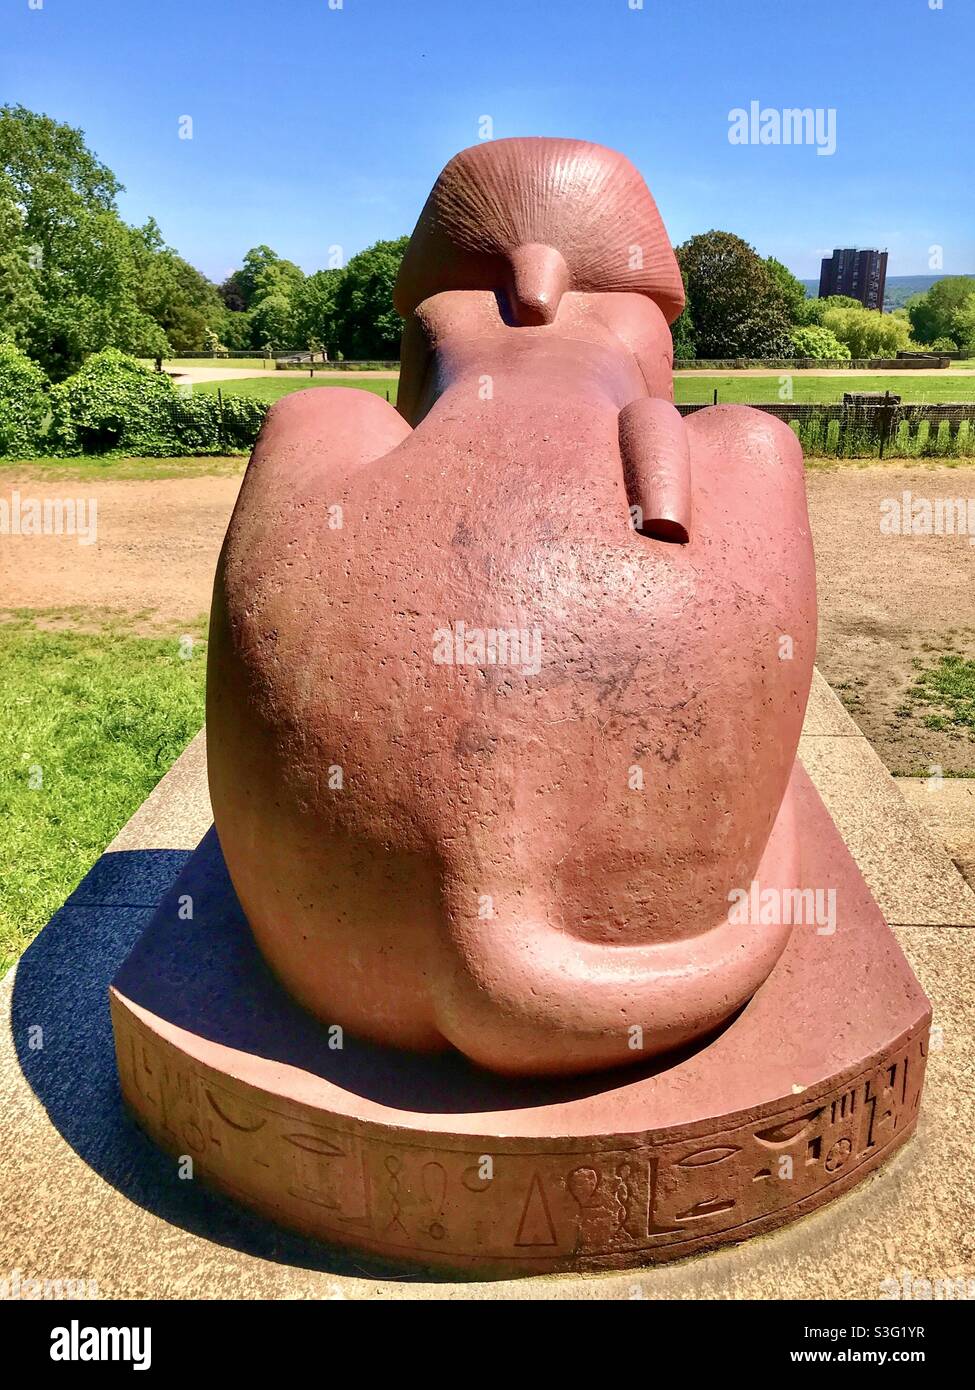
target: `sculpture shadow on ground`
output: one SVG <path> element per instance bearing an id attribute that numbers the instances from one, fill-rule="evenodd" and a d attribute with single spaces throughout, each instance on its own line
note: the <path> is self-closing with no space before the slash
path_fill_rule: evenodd
<path id="1" fill-rule="evenodd" d="M 198 1183 L 179 1180 L 175 1162 L 150 1142 L 128 1114 L 119 1089 L 107 988 L 149 922 L 158 901 L 192 855 L 185 851 L 141 850 L 105 854 L 21 958 L 17 968 L 12 998 L 12 1029 L 20 1067 L 56 1129 L 78 1155 L 126 1198 L 193 1234 L 257 1258 L 340 1275 L 373 1278 L 404 1277 L 387 1264 L 361 1258 L 282 1231 Z M 43 1031 L 43 1048 L 30 1046 L 39 1026 Z M 413 1280 L 435 1276 L 412 1274 Z"/>
<path id="2" fill-rule="evenodd" d="M 404 1276 L 402 1268 L 286 1233 L 200 1184 L 179 1179 L 176 1164 L 145 1137 L 125 1108 L 120 1092 L 107 991 L 122 967 L 127 996 L 149 1010 L 165 996 L 169 1018 L 230 1047 L 257 1047 L 263 1056 L 329 1076 L 329 1080 L 375 1100 L 422 1113 L 450 1107 L 470 1111 L 552 1104 L 652 1073 L 654 1066 L 549 1082 L 520 1082 L 479 1071 L 458 1054 L 428 1059 L 413 1057 L 404 1077 L 401 1053 L 348 1039 L 340 1052 L 328 1047 L 326 1030 L 290 1000 L 264 965 L 253 942 L 227 875 L 213 830 L 197 852 L 162 850 L 125 851 L 105 854 L 21 958 L 14 981 L 11 1025 L 21 1070 L 58 1132 L 82 1159 L 128 1199 L 192 1233 L 258 1258 L 348 1276 L 426 1280 L 464 1277 L 418 1271 Z M 149 959 L 137 945 L 160 905 Z M 176 910 L 181 894 L 194 896 L 194 919 L 184 921 Z M 179 1018 L 172 1009 L 174 976 L 179 981 Z M 220 1009 L 229 992 L 235 994 L 235 1010 Z M 40 1027 L 44 1047 L 31 1047 Z M 658 1069 L 680 1060 L 671 1055 Z"/>

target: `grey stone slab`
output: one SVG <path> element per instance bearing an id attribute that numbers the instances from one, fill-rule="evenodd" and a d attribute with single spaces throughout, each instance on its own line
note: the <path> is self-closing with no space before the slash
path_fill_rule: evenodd
<path id="1" fill-rule="evenodd" d="M 975 894 L 958 872 L 942 845 L 937 843 L 905 801 L 887 771 L 865 739 L 842 736 L 802 736 L 799 754 L 887 919 L 893 925 L 975 926 Z"/>

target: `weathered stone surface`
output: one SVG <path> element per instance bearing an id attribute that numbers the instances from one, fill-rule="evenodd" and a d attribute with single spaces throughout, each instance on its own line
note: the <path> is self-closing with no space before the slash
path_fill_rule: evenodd
<path id="1" fill-rule="evenodd" d="M 624 156 L 581 141 L 522 139 L 485 143 L 454 158 L 437 182 L 407 250 L 396 298 L 406 320 L 399 411 L 365 391 L 299 392 L 272 407 L 244 480 L 215 581 L 208 673 L 208 750 L 213 811 L 228 869 L 260 949 L 293 996 L 320 1019 L 377 1042 L 427 1052 L 455 1047 L 478 1064 L 506 1074 L 572 1074 L 629 1063 L 629 1030 L 641 1029 L 644 1053 L 662 1054 L 704 1036 L 734 1014 L 768 975 L 790 937 L 788 925 L 755 931 L 729 920 L 729 892 L 758 878 L 770 886 L 795 887 L 797 846 L 789 785 L 815 653 L 815 587 L 800 445 L 785 424 L 746 407 L 716 406 L 683 421 L 672 405 L 671 321 L 684 297 L 677 263 L 648 187 Z"/>

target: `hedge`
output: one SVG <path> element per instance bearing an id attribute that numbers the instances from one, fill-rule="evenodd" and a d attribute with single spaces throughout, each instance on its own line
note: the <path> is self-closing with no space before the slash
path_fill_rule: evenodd
<path id="1" fill-rule="evenodd" d="M 39 369 L 10 344 L 0 344 L 0 452 L 9 456 L 103 454 L 122 452 L 142 456 L 172 456 L 247 451 L 254 445 L 269 404 L 245 397 L 184 393 L 166 375 L 154 372 L 113 347 L 90 357 L 77 373 L 53 387 Z"/>
<path id="2" fill-rule="evenodd" d="M 10 341 L 0 341 L 0 454 L 24 457 L 36 454 L 39 450 L 50 411 L 48 392 L 49 383 L 44 372 Z"/>

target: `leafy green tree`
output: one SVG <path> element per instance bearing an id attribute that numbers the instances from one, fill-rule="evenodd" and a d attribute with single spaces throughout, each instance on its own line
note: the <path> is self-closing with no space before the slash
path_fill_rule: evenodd
<path id="1" fill-rule="evenodd" d="M 393 306 L 392 293 L 409 237 L 404 236 L 393 240 L 378 241 L 352 258 L 342 272 L 335 294 L 335 333 L 341 350 L 346 358 L 364 360 L 388 360 L 398 357 L 403 321 Z"/>
<path id="2" fill-rule="evenodd" d="M 0 173 L 0 334 L 4 334 L 12 341 L 23 344 L 27 337 L 27 326 L 41 309 L 37 272 L 24 233 L 23 217 L 15 200 L 13 187 L 4 176 Z"/>
<path id="3" fill-rule="evenodd" d="M 735 235 L 719 230 L 693 237 L 677 249 L 678 260 L 686 279 L 689 308 L 693 322 L 698 357 L 709 359 L 741 357 L 783 357 L 791 353 L 790 320 L 785 297 L 767 265 L 747 243 Z"/>
<path id="4" fill-rule="evenodd" d="M 975 356 L 975 296 L 969 296 L 954 313 L 952 340 L 956 343 L 958 348 Z"/>
<path id="5" fill-rule="evenodd" d="M 111 343 L 138 353 L 169 350 L 165 333 L 137 301 L 137 268 L 130 232 L 116 212 L 114 200 L 120 186 L 113 174 L 88 151 L 81 132 L 18 106 L 0 107 L 0 167 L 5 221 L 14 238 L 7 249 L 26 266 L 32 278 L 28 287 L 20 270 L 13 329 L 17 342 L 57 380 L 77 366 L 87 354 Z"/>
<path id="6" fill-rule="evenodd" d="M 975 278 L 963 276 L 950 276 L 937 281 L 927 292 L 911 299 L 906 305 L 914 336 L 919 343 L 930 344 L 939 338 L 948 337 L 961 346 L 957 330 L 956 316 L 962 312 L 975 295 Z"/>
<path id="7" fill-rule="evenodd" d="M 295 346 L 308 346 L 314 340 L 323 345 L 332 358 L 339 348 L 337 332 L 336 297 L 343 272 L 339 270 L 321 270 L 307 277 L 300 286 L 293 302 L 295 341 Z"/>
<path id="8" fill-rule="evenodd" d="M 270 344 L 275 350 L 294 346 L 294 314 L 290 300 L 284 293 L 276 292 L 267 295 L 257 301 L 250 313 L 252 340 L 262 345 Z"/>
<path id="9" fill-rule="evenodd" d="M 865 308 L 860 302 L 837 296 L 819 301 L 823 305 L 821 325 L 833 333 L 837 339 L 848 347 L 853 358 L 880 357 L 894 357 L 898 351 L 911 348 L 911 325 L 907 318 L 898 312 L 887 314 Z"/>
<path id="10" fill-rule="evenodd" d="M 240 272 L 234 270 L 218 288 L 218 292 L 226 308 L 235 313 L 244 312 L 247 307 L 244 296 L 244 292 L 239 278 Z"/>
<path id="11" fill-rule="evenodd" d="M 807 300 L 802 313 L 802 317 L 800 321 L 804 324 L 822 325 L 825 314 L 831 309 L 842 308 L 858 309 L 863 307 L 860 301 L 848 296 L 837 295 L 823 298 L 812 298 Z"/>
<path id="12" fill-rule="evenodd" d="M 164 243 L 159 229 L 153 218 L 145 226 L 131 232 L 136 269 L 135 292 L 139 307 L 162 327 L 174 353 L 188 353 L 203 350 L 207 333 L 222 322 L 225 306 L 215 286 L 204 276 Z"/>
<path id="13" fill-rule="evenodd" d="M 687 285 L 686 276 L 682 273 L 685 295 L 685 306 L 683 311 L 671 326 L 674 362 L 692 360 L 696 357 L 696 345 L 694 339 L 694 327 L 691 312 L 687 298 Z"/>
<path id="14" fill-rule="evenodd" d="M 809 302 L 805 285 L 781 262 L 772 256 L 765 258 L 764 263 L 772 280 L 777 287 L 784 302 L 791 323 L 800 324 L 804 322 L 805 305 Z"/>
<path id="15" fill-rule="evenodd" d="M 217 322 L 215 330 L 221 340 L 229 349 L 242 351 L 253 347 L 251 315 L 246 311 L 236 312 L 226 307 Z"/>
<path id="16" fill-rule="evenodd" d="M 792 331 L 792 344 L 795 357 L 823 360 L 849 360 L 851 356 L 850 348 L 838 339 L 830 329 L 815 324 L 795 326 Z"/>
<path id="17" fill-rule="evenodd" d="M 290 297 L 304 278 L 303 273 L 297 265 L 280 257 L 267 245 L 263 244 L 247 252 L 242 267 L 226 281 L 224 289 L 242 299 L 244 309 L 250 309 L 262 298 L 275 293 L 282 293 Z"/>

